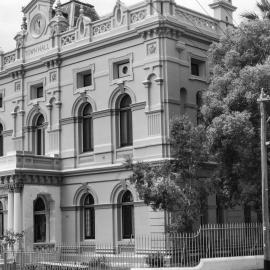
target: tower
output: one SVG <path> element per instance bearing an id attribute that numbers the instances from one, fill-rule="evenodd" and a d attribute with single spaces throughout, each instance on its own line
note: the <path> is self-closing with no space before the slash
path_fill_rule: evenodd
<path id="1" fill-rule="evenodd" d="M 227 29 L 225 28 L 233 24 L 233 12 L 237 9 L 236 7 L 232 5 L 232 0 L 213 0 L 213 3 L 209 5 L 214 11 L 214 18 L 218 20 L 219 20 L 219 24 L 222 30 L 223 29 Z"/>

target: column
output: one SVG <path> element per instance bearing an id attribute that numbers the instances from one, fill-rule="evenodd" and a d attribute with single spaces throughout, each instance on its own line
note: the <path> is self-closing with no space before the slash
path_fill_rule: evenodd
<path id="1" fill-rule="evenodd" d="M 14 194 L 13 189 L 9 188 L 8 195 L 8 220 L 7 229 L 13 231 L 14 208 Z"/>
<path id="2" fill-rule="evenodd" d="M 22 229 L 22 219 L 21 221 L 22 215 L 21 198 L 21 189 L 20 187 L 16 187 L 14 190 L 14 228 L 14 232 L 17 233 L 21 233 Z"/>

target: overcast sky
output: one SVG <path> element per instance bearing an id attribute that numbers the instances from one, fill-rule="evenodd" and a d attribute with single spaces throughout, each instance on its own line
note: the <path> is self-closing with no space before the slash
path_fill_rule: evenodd
<path id="1" fill-rule="evenodd" d="M 27 5 L 31 0 L 0 0 L 0 47 L 6 51 L 11 50 L 15 48 L 15 42 L 13 38 L 20 29 L 22 18 L 21 7 Z M 212 0 L 176 0 L 177 4 L 190 8 L 202 13 L 213 16 L 212 10 L 207 6 L 214 1 Z M 240 14 L 246 11 L 254 11 L 256 6 L 256 0 L 232 0 L 233 4 L 238 8 L 236 12 L 234 17 L 237 24 L 241 21 Z M 104 15 L 108 13 L 112 12 L 114 6 L 117 0 L 83 0 L 94 5 L 99 15 Z M 120 0 L 127 5 L 135 4 L 141 0 Z M 61 0 L 62 4 L 68 0 Z"/>

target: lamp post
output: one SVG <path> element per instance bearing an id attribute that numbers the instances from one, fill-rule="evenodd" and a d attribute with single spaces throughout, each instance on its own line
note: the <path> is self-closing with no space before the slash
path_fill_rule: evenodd
<path id="1" fill-rule="evenodd" d="M 269 239 L 270 234 L 269 227 L 270 229 L 269 216 L 268 193 L 268 179 L 267 156 L 267 147 L 268 143 L 266 141 L 267 122 L 266 117 L 266 112 L 265 107 L 267 102 L 270 102 L 270 96 L 265 93 L 263 88 L 261 94 L 258 100 L 260 105 L 261 123 L 261 158 L 262 192 L 262 208 L 263 230 L 263 237 L 264 259 L 264 270 L 270 270 L 270 237 Z"/>

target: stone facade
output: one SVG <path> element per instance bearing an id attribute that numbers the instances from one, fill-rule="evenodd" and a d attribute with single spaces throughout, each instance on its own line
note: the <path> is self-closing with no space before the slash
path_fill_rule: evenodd
<path id="1" fill-rule="evenodd" d="M 1 189 L 0 194 L 4 216 L 4 228 L 19 232 L 25 230 L 25 246 L 52 244 L 58 242 L 98 241 L 119 244 L 129 241 L 125 235 L 133 236 L 155 232 L 165 232 L 167 220 L 165 213 L 152 211 L 150 207 L 145 206 L 127 180 L 130 174 L 124 165 L 126 159 L 141 160 L 159 160 L 170 157 L 168 142 L 170 118 L 186 113 L 197 122 L 198 95 L 208 87 L 209 71 L 206 53 L 211 43 L 218 40 L 225 28 L 232 24 L 232 15 L 234 8 L 229 0 L 216 1 L 211 5 L 215 12 L 215 19 L 177 5 L 173 0 L 147 0 L 129 7 L 117 0 L 111 15 L 100 18 L 92 5 L 73 0 L 62 5 L 58 0 L 55 7 L 52 0 L 32 0 L 23 10 L 23 19 L 20 32 L 15 36 L 16 48 L 8 53 L 0 52 L 0 112 L 2 155 L 0 162 Z M 123 211 L 129 215 L 129 225 L 123 221 Z M 211 216 L 215 220 L 215 211 L 210 206 Z"/>

